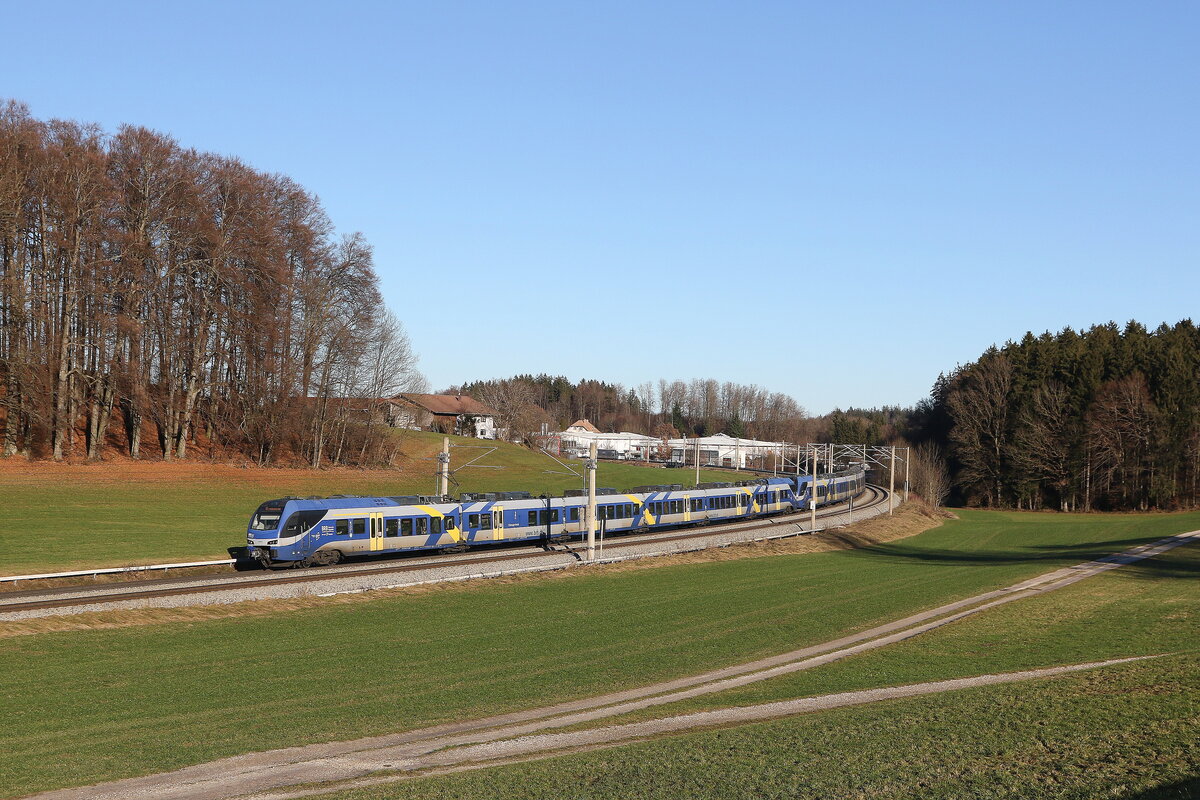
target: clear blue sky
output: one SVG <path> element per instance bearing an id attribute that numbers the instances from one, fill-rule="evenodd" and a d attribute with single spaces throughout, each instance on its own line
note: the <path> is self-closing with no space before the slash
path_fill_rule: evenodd
<path id="1" fill-rule="evenodd" d="M 320 196 L 340 231 L 362 230 L 373 244 L 387 302 L 404 320 L 434 388 L 474 378 L 540 371 L 633 384 L 659 378 L 715 377 L 788 392 L 813 413 L 851 405 L 909 404 L 925 396 L 937 374 L 1023 332 L 1137 318 L 1150 326 L 1200 315 L 1200 6 L 1193 2 L 897 3 L 109 3 L 11 4 L 5 9 L 0 94 L 27 102 L 35 116 L 147 125 L 200 149 L 236 155 L 259 168 L 289 174 Z"/>

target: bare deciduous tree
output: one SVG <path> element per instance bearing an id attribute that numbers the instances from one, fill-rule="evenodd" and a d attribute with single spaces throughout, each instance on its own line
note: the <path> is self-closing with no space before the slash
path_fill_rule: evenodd
<path id="1" fill-rule="evenodd" d="M 38 122 L 18 103 L 0 103 L 0 399 L 3 453 L 70 457 L 76 450 L 76 430 L 83 429 L 89 458 L 102 458 L 106 446 L 122 446 L 133 459 L 145 456 L 144 428 L 156 434 L 161 458 L 186 458 L 198 434 L 215 450 L 248 454 L 265 464 L 282 446 L 318 465 L 329 459 L 344 460 L 361 421 L 348 401 L 355 391 L 389 384 L 408 389 L 419 380 L 404 330 L 383 311 L 369 245 L 359 233 L 334 241 L 330 224 L 316 199 L 289 179 L 256 171 L 236 159 L 188 150 L 166 135 L 129 125 L 108 138 L 95 126 L 62 121 Z M 117 409 L 126 423 L 115 437 L 108 424 Z"/>
<path id="2" fill-rule="evenodd" d="M 951 391 L 948 406 L 954 421 L 951 439 L 955 455 L 962 466 L 958 479 L 966 488 L 981 491 L 990 506 L 1001 505 L 1004 462 L 1007 454 L 1009 401 L 1013 369 L 1007 358 L 1000 354 L 992 354 L 979 362 L 977 368 L 967 374 L 961 384 Z"/>

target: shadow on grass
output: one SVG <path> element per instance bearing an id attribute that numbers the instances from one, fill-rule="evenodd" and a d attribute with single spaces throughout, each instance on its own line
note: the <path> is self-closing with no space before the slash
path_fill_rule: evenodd
<path id="1" fill-rule="evenodd" d="M 1162 785 L 1134 793 L 1123 795 L 1121 800 L 1193 800 L 1200 797 L 1200 777 L 1193 777 L 1180 781 Z"/>
<path id="2" fill-rule="evenodd" d="M 1044 563 L 1048 566 L 1071 566 L 1089 561 L 1100 560 L 1131 548 L 1159 541 L 1165 537 L 1154 536 L 1114 540 L 1101 543 L 1088 543 L 1064 545 L 1033 545 L 1011 550 L 974 550 L 936 549 L 898 542 L 873 545 L 846 551 L 848 556 L 894 562 L 907 561 L 953 566 L 976 565 L 984 566 L 1010 564 Z M 1166 577 L 1195 577 L 1200 575 L 1200 560 L 1181 549 L 1175 549 L 1151 558 L 1131 563 L 1122 569 Z M 1188 550 L 1196 552 L 1196 546 L 1184 547 Z"/>

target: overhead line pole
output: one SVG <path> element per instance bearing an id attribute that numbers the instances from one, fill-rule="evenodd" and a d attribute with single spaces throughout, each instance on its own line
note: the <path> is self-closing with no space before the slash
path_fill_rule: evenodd
<path id="1" fill-rule="evenodd" d="M 448 437 L 444 437 L 442 451 L 438 454 L 439 468 L 439 492 L 440 498 L 444 499 L 449 493 L 449 473 L 450 451 L 450 441 Z"/>
<path id="2" fill-rule="evenodd" d="M 815 533 L 817 500 L 817 468 L 818 462 L 816 452 L 818 451 L 812 450 L 812 464 L 813 468 L 810 486 L 810 533 Z"/>
<path id="3" fill-rule="evenodd" d="M 890 448 L 889 490 L 889 516 L 893 514 L 894 506 L 895 461 L 895 454 L 896 448 L 893 444 Z"/>
<path id="4" fill-rule="evenodd" d="M 909 467 L 911 459 L 909 449 L 905 447 L 905 463 L 904 492 L 904 498 L 905 502 L 908 502 L 910 485 L 909 478 Z"/>
<path id="5" fill-rule="evenodd" d="M 595 558 L 596 518 L 596 492 L 597 452 L 597 444 L 594 439 L 590 445 L 590 456 L 587 464 L 588 476 L 587 523 L 587 561 L 592 562 Z"/>

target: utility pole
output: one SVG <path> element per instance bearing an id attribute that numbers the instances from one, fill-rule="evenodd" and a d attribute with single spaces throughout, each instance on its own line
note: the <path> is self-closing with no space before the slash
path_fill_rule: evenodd
<path id="1" fill-rule="evenodd" d="M 587 561 L 592 562 L 595 558 L 596 518 L 596 482 L 597 460 L 597 444 L 594 439 L 590 445 L 590 456 L 586 464 L 588 472 L 588 494 L 586 514 L 587 518 Z"/>
<path id="2" fill-rule="evenodd" d="M 448 437 L 444 437 L 442 451 L 438 454 L 439 468 L 439 495 L 442 500 L 449 494 L 449 473 L 450 451 L 450 441 Z"/>
<path id="3" fill-rule="evenodd" d="M 740 451 L 740 437 L 735 438 L 735 452 L 734 465 L 735 471 L 740 471 L 740 464 L 741 460 Z"/>
<path id="4" fill-rule="evenodd" d="M 695 445 L 694 449 L 695 453 L 695 481 L 697 488 L 700 482 L 700 448 L 699 437 L 695 441 Z"/>
<path id="5" fill-rule="evenodd" d="M 904 489 L 904 496 L 905 502 L 908 502 L 910 485 L 909 478 L 909 466 L 911 459 L 911 448 L 905 448 L 905 466 Z"/>
<path id="6" fill-rule="evenodd" d="M 889 472 L 889 516 L 893 514 L 894 504 L 895 461 L 895 453 L 896 449 L 894 445 L 890 447 Z"/>
<path id="7" fill-rule="evenodd" d="M 810 533 L 815 533 L 816 519 L 817 495 L 817 468 L 818 462 L 815 448 L 812 452 L 812 464 L 813 468 L 812 477 L 810 485 Z"/>

